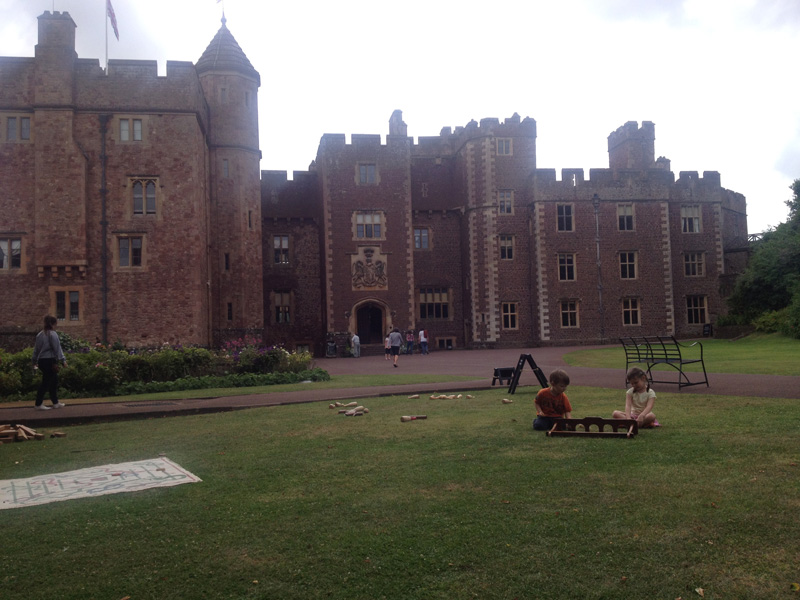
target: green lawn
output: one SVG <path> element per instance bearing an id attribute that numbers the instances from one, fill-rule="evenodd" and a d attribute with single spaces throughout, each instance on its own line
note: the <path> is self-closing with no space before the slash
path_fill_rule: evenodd
<path id="1" fill-rule="evenodd" d="M 712 373 L 743 373 L 800 376 L 800 340 L 790 338 L 774 334 L 756 334 L 737 340 L 701 339 L 706 370 Z M 618 348 L 576 351 L 565 355 L 564 360 L 571 366 L 624 369 L 625 361 L 625 354 L 620 344 Z M 687 357 L 699 357 L 699 346 L 687 350 Z M 700 365 L 688 365 L 687 371 L 699 371 Z M 663 371 L 671 367 L 659 366 Z M 694 340 L 682 342 L 690 345 Z"/>
<path id="2" fill-rule="evenodd" d="M 425 374 L 368 374 L 364 375 L 345 375 L 331 376 L 331 380 L 308 383 L 226 388 L 212 388 L 120 396 L 74 399 L 64 400 L 70 404 L 84 404 L 110 402 L 154 401 L 180 399 L 207 398 L 299 391 L 311 388 L 315 390 L 328 389 L 342 389 L 363 387 L 399 385 L 479 380 L 486 380 L 485 376 L 479 377 Z M 23 401 L 21 405 L 29 406 L 31 401 Z"/>
<path id="3" fill-rule="evenodd" d="M 479 391 L 473 400 L 408 400 L 405 396 L 362 401 L 372 411 L 363 417 L 347 418 L 317 403 L 190 417 L 67 427 L 68 437 L 0 446 L 2 478 L 17 478 L 153 457 L 163 453 L 204 480 L 200 483 L 0 511 L 4 539 L 0 562 L 0 597 L 7 599 L 256 599 L 653 598 L 707 598 L 793 598 L 792 583 L 800 581 L 800 501 L 798 432 L 800 407 L 797 401 L 659 393 L 656 411 L 664 427 L 643 432 L 634 440 L 550 438 L 532 430 L 532 388 L 522 388 L 506 406 L 503 390 Z M 625 402 L 619 391 L 574 386 L 569 391 L 576 416 L 607 415 Z M 428 420 L 400 423 L 402 414 L 428 414 Z"/>

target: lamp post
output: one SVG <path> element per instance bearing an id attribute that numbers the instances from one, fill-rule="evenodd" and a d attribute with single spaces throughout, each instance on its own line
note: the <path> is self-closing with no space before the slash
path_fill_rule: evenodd
<path id="1" fill-rule="evenodd" d="M 596 230 L 596 234 L 595 238 L 596 248 L 597 280 L 598 300 L 598 308 L 600 324 L 600 342 L 603 343 L 605 339 L 604 314 L 603 291 L 603 286 L 600 243 L 601 239 L 600 234 L 600 222 L 599 215 L 600 199 L 595 192 L 592 199 L 594 210 Z"/>

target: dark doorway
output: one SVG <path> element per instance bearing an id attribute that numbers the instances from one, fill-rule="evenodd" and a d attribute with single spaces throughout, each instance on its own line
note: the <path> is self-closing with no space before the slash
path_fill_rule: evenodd
<path id="1" fill-rule="evenodd" d="M 382 343 L 384 339 L 383 324 L 383 311 L 377 306 L 373 304 L 366 304 L 359 308 L 357 314 L 357 330 L 361 344 L 367 344 Z"/>

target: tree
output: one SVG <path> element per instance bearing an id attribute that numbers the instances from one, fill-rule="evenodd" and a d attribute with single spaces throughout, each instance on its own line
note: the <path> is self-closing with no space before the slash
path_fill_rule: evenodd
<path id="1" fill-rule="evenodd" d="M 800 179 L 796 179 L 790 187 L 793 191 L 793 198 L 788 200 L 785 202 L 789 209 L 789 221 L 796 221 L 800 216 Z"/>
<path id="2" fill-rule="evenodd" d="M 788 309 L 785 319 L 796 313 L 800 316 L 800 179 L 796 179 L 790 187 L 793 192 L 793 199 L 785 201 L 790 210 L 789 220 L 766 233 L 756 247 L 749 261 L 747 269 L 737 281 L 732 296 L 727 300 L 731 315 L 747 324 L 766 312 Z"/>

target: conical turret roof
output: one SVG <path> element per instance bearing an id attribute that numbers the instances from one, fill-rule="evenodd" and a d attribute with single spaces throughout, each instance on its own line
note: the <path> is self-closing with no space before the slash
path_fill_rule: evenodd
<path id="1" fill-rule="evenodd" d="M 226 26 L 226 19 L 223 14 L 222 25 L 201 57 L 196 64 L 197 73 L 217 71 L 234 71 L 256 79 L 260 86 L 260 75 L 254 68 L 237 42 Z"/>

